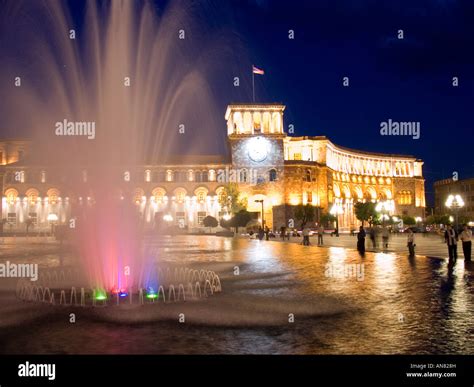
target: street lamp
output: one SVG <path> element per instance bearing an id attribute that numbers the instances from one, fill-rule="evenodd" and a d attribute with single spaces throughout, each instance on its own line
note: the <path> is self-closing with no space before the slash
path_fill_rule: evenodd
<path id="1" fill-rule="evenodd" d="M 261 207 L 262 227 L 263 228 L 265 224 L 264 215 L 264 200 L 262 199 L 260 200 L 255 200 L 256 203 L 261 203 Z"/>
<path id="2" fill-rule="evenodd" d="M 448 207 L 450 210 L 453 209 L 455 213 L 456 220 L 455 224 L 455 228 L 457 231 L 458 227 L 458 215 L 459 209 L 463 207 L 464 205 L 464 201 L 460 195 L 458 194 L 452 195 L 454 194 L 450 194 L 447 199 L 445 203 L 446 207 Z"/>
<path id="3" fill-rule="evenodd" d="M 339 237 L 339 223 L 338 219 L 339 215 L 343 214 L 343 209 L 341 203 L 338 202 L 334 203 L 330 210 L 330 214 L 336 217 L 336 229 L 335 233 L 336 237 Z"/>
<path id="4" fill-rule="evenodd" d="M 381 213 L 382 221 L 383 221 L 383 225 L 385 225 L 385 220 L 389 219 L 388 213 L 393 209 L 393 206 L 391 202 L 389 201 L 382 201 L 378 202 L 375 208 L 376 211 Z"/>
<path id="5" fill-rule="evenodd" d="M 167 222 L 168 224 L 173 221 L 173 217 L 169 214 L 167 214 L 163 216 L 163 220 Z"/>

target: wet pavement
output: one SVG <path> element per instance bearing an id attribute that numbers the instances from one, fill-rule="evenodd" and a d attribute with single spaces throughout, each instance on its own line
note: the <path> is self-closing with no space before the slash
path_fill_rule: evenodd
<path id="1" fill-rule="evenodd" d="M 130 323 L 101 318 L 100 311 L 92 314 L 85 310 L 74 309 L 78 319 L 74 325 L 69 322 L 70 307 L 28 304 L 15 299 L 11 290 L 12 280 L 0 279 L 0 353 L 257 353 L 314 354 L 473 354 L 474 342 L 470 339 L 474 331 L 474 267 L 467 265 L 460 259 L 453 268 L 448 268 L 447 261 L 423 256 L 410 259 L 404 254 L 367 252 L 363 258 L 356 251 L 339 247 L 307 247 L 295 244 L 201 236 L 180 236 L 146 241 L 158 262 L 176 263 L 216 270 L 222 278 L 224 293 L 195 306 L 202 317 L 198 324 L 191 319 L 185 325 L 169 319 Z M 1 260 L 15 261 L 15 251 L 19 251 L 17 260 L 39 263 L 40 267 L 54 267 L 74 259 L 65 253 L 60 260 L 54 244 L 38 244 L 4 245 L 0 247 Z M 25 312 L 37 317 L 24 319 Z M 134 312 L 121 310 L 122 314 Z"/>

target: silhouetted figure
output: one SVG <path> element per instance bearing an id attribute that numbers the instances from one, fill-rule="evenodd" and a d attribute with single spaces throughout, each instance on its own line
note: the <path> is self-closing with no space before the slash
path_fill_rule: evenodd
<path id="1" fill-rule="evenodd" d="M 258 235 L 257 236 L 260 241 L 263 239 L 264 235 L 264 231 L 262 227 L 259 227 L 258 231 Z"/>
<path id="2" fill-rule="evenodd" d="M 324 228 L 321 224 L 318 229 L 318 246 L 323 246 L 323 242 Z"/>
<path id="3" fill-rule="evenodd" d="M 286 228 L 285 226 L 281 226 L 280 229 L 280 237 L 283 241 L 285 240 L 286 232 Z"/>
<path id="4" fill-rule="evenodd" d="M 382 232 L 382 236 L 383 248 L 385 252 L 388 248 L 389 235 L 389 231 L 387 227 L 383 227 Z"/>
<path id="5" fill-rule="evenodd" d="M 310 245 L 309 238 L 309 229 L 306 227 L 304 227 L 302 231 L 303 239 L 303 245 L 308 246 Z"/>
<path id="6" fill-rule="evenodd" d="M 270 231 L 268 227 L 266 226 L 265 225 L 265 230 L 264 232 L 266 241 L 270 240 L 269 239 L 269 233 Z"/>
<path id="7" fill-rule="evenodd" d="M 370 240 L 371 240 L 373 248 L 376 249 L 376 232 L 374 227 L 371 227 L 369 231 Z"/>
<path id="8" fill-rule="evenodd" d="M 453 229 L 451 225 L 448 225 L 444 235 L 446 244 L 447 244 L 448 248 L 449 259 L 450 263 L 454 263 L 457 259 L 457 248 L 458 236 L 457 232 Z"/>
<path id="9" fill-rule="evenodd" d="M 357 250 L 362 254 L 366 253 L 365 252 L 365 241 L 366 233 L 363 227 L 364 226 L 360 226 L 359 231 L 357 235 Z"/>
<path id="10" fill-rule="evenodd" d="M 472 237 L 472 232 L 465 223 L 463 226 L 463 230 L 460 235 L 460 238 L 462 242 L 463 253 L 465 261 L 471 261 Z"/>
<path id="11" fill-rule="evenodd" d="M 407 245 L 409 252 L 410 257 L 413 257 L 415 254 L 415 236 L 414 232 L 410 229 L 408 229 L 407 234 Z"/>

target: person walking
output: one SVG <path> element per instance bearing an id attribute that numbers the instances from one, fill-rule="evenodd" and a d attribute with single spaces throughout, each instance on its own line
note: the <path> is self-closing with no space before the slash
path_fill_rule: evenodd
<path id="1" fill-rule="evenodd" d="M 257 236 L 260 241 L 263 239 L 264 235 L 264 231 L 262 227 L 259 227 Z"/>
<path id="2" fill-rule="evenodd" d="M 371 240 L 373 248 L 376 249 L 376 234 L 375 227 L 371 227 L 369 231 L 370 240 Z"/>
<path id="3" fill-rule="evenodd" d="M 409 252 L 409 256 L 412 257 L 415 255 L 415 236 L 414 232 L 410 229 L 408 229 L 407 234 L 407 245 Z"/>
<path id="4" fill-rule="evenodd" d="M 303 245 L 308 246 L 310 244 L 309 241 L 309 228 L 305 227 L 304 227 L 302 232 L 303 238 Z"/>
<path id="5" fill-rule="evenodd" d="M 444 235 L 445 239 L 445 243 L 447 244 L 448 248 L 449 262 L 453 262 L 457 260 L 457 249 L 458 235 L 451 225 L 448 225 Z"/>
<path id="6" fill-rule="evenodd" d="M 321 223 L 321 225 L 318 228 L 318 246 L 323 246 L 323 242 L 324 228 Z"/>
<path id="7" fill-rule="evenodd" d="M 471 261 L 472 237 L 472 232 L 465 223 L 463 226 L 463 230 L 460 235 L 460 238 L 462 242 L 463 253 L 465 261 Z"/>
<path id="8" fill-rule="evenodd" d="M 265 240 L 268 241 L 269 239 L 269 234 L 270 230 L 269 230 L 268 226 L 265 226 L 265 232 L 264 230 L 265 236 Z"/>
<path id="9" fill-rule="evenodd" d="M 389 235 L 389 231 L 387 227 L 384 226 L 382 230 L 382 234 L 383 248 L 385 252 L 388 248 Z"/>
<path id="10" fill-rule="evenodd" d="M 363 227 L 364 226 L 360 226 L 359 231 L 357 235 L 357 250 L 362 254 L 366 253 L 365 252 L 365 241 L 366 233 Z"/>

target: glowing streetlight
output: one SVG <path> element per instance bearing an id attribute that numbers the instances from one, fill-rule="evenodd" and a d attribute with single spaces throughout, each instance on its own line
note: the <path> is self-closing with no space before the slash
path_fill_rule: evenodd
<path id="1" fill-rule="evenodd" d="M 169 214 L 167 214 L 163 216 L 163 220 L 169 223 L 173 221 L 173 217 Z"/>
<path id="2" fill-rule="evenodd" d="M 461 209 L 464 205 L 465 204 L 463 198 L 458 194 L 452 195 L 454 194 L 450 194 L 447 199 L 445 203 L 446 207 L 448 207 L 451 211 L 451 209 L 454 210 L 456 219 L 455 225 L 456 231 L 458 227 L 458 215 L 459 209 Z M 452 222 L 451 218 L 450 216 L 450 221 Z"/>
<path id="3" fill-rule="evenodd" d="M 381 201 L 379 202 L 378 202 L 375 208 L 376 211 L 381 213 L 381 217 L 383 222 L 383 224 L 385 224 L 385 220 L 389 219 L 388 213 L 393 210 L 393 203 L 389 201 Z"/>
<path id="4" fill-rule="evenodd" d="M 227 214 L 224 215 L 223 218 L 226 222 L 227 221 L 231 219 L 231 215 L 227 213 Z"/>

